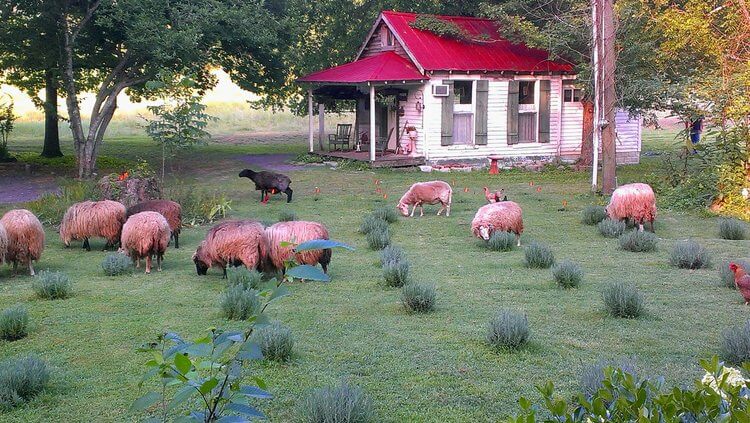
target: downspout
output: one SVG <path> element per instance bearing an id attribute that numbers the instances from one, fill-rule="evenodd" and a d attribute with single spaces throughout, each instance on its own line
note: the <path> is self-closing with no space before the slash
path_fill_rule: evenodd
<path id="1" fill-rule="evenodd" d="M 558 116 L 557 134 L 558 146 L 557 157 L 561 160 L 562 134 L 563 111 L 564 89 L 562 76 L 560 76 L 559 83 L 560 88 L 558 91 L 559 111 Z"/>

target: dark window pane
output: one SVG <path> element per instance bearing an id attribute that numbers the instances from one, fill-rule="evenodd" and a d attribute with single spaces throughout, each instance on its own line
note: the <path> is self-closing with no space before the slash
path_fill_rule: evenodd
<path id="1" fill-rule="evenodd" d="M 582 97 L 582 90 L 580 89 L 576 89 L 574 90 L 573 101 L 576 102 L 580 102 Z"/>
<path id="2" fill-rule="evenodd" d="M 569 89 L 565 89 L 564 92 L 564 102 L 571 102 L 572 100 L 572 91 L 574 90 Z"/>
<path id="3" fill-rule="evenodd" d="M 535 81 L 519 81 L 519 104 L 535 104 L 534 95 L 534 87 Z"/>
<path id="4" fill-rule="evenodd" d="M 454 104 L 472 104 L 472 91 L 473 81 L 454 81 Z"/>

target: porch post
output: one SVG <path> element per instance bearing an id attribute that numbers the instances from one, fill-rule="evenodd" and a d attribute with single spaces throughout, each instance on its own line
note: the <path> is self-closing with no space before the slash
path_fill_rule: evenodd
<path id="1" fill-rule="evenodd" d="M 375 108 L 375 86 L 371 84 L 370 89 L 370 95 L 369 99 L 370 105 L 370 137 L 370 161 L 373 162 L 375 161 L 376 153 L 376 146 L 375 115 L 376 117 Z"/>
<path id="2" fill-rule="evenodd" d="M 323 103 L 318 103 L 318 116 L 319 130 L 318 128 L 319 136 L 319 145 L 321 146 L 321 150 L 324 143 L 325 133 L 325 107 Z"/>
<path id="3" fill-rule="evenodd" d="M 311 154 L 314 150 L 314 124 L 313 101 L 313 94 L 312 89 L 308 89 L 308 103 L 309 125 L 308 135 L 309 147 L 309 151 Z"/>

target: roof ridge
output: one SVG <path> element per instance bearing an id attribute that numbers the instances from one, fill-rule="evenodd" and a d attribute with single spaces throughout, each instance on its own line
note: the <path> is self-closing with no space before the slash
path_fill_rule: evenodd
<path id="1" fill-rule="evenodd" d="M 433 16 L 441 18 L 447 18 L 455 20 L 461 19 L 462 20 L 483 21 L 487 21 L 494 22 L 494 20 L 489 18 L 479 17 L 473 16 L 453 15 L 449 15 L 429 13 L 423 13 L 407 12 L 392 10 L 384 10 L 380 13 L 389 14 L 409 16 L 418 16 L 422 15 Z"/>

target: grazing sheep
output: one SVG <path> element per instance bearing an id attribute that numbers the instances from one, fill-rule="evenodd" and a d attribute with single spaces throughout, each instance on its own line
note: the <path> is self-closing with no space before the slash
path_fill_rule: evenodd
<path id="1" fill-rule="evenodd" d="M 613 193 L 611 197 L 610 202 L 606 209 L 608 217 L 613 220 L 620 220 L 629 219 L 639 224 L 639 231 L 643 231 L 644 227 L 643 225 L 646 221 L 650 222 L 650 226 L 651 232 L 654 232 L 654 222 L 657 212 L 654 192 L 649 185 L 641 183 L 633 183 L 620 186 Z"/>
<path id="2" fill-rule="evenodd" d="M 29 211 L 24 209 L 16 209 L 7 212 L 0 220 L 0 226 L 3 226 L 7 235 L 7 250 L 5 254 L 5 262 L 13 264 L 13 274 L 17 274 L 17 267 L 19 263 L 28 266 L 31 277 L 35 275 L 32 262 L 40 260 L 45 244 L 45 234 L 41 223 L 35 215 Z"/>
<path id="3" fill-rule="evenodd" d="M 126 213 L 126 217 L 129 217 L 137 213 L 144 211 L 154 211 L 163 215 L 169 224 L 174 242 L 175 248 L 179 249 L 179 235 L 181 231 L 182 222 L 181 217 L 181 205 L 176 202 L 168 200 L 151 200 L 141 202 L 128 208 Z"/>
<path id="4" fill-rule="evenodd" d="M 403 216 L 409 216 L 413 217 L 415 209 L 420 206 L 420 216 L 423 216 L 423 204 L 435 204 L 440 203 L 442 207 L 437 214 L 439 216 L 443 210 L 446 210 L 446 217 L 450 216 L 450 210 L 452 199 L 452 190 L 449 184 L 443 181 L 432 181 L 428 182 L 418 183 L 413 184 L 410 188 L 401 198 L 397 206 L 397 208 Z M 409 213 L 409 205 L 414 205 L 410 215 Z"/>
<path id="5" fill-rule="evenodd" d="M 71 240 L 83 240 L 83 248 L 90 252 L 89 237 L 103 237 L 107 242 L 104 249 L 116 246 L 120 238 L 122 227 L 126 219 L 126 207 L 117 201 L 105 200 L 102 201 L 86 201 L 74 204 L 68 208 L 61 222 L 60 229 L 60 237 L 65 246 L 69 248 Z"/>
<path id="6" fill-rule="evenodd" d="M 320 263 L 326 274 L 332 255 L 331 249 L 305 251 L 294 254 L 292 246 L 282 246 L 283 241 L 298 244 L 308 241 L 318 239 L 329 239 L 328 231 L 324 225 L 318 222 L 302 221 L 290 221 L 277 223 L 265 229 L 264 234 L 262 267 L 264 271 L 277 271 L 285 272 L 285 261 L 290 260 L 293 254 L 297 263 L 302 264 L 315 265 Z"/>
<path id="7" fill-rule="evenodd" d="M 0 265 L 4 262 L 8 247 L 8 236 L 3 224 L 0 222 Z"/>
<path id="8" fill-rule="evenodd" d="M 293 190 L 289 186 L 291 183 L 291 179 L 285 175 L 267 171 L 255 172 L 250 169 L 244 169 L 239 173 L 239 177 L 245 177 L 251 179 L 255 184 L 255 190 L 261 190 L 261 202 L 265 204 L 269 199 L 269 193 L 274 194 L 284 192 L 287 196 L 287 203 L 291 203 Z"/>
<path id="9" fill-rule="evenodd" d="M 520 237 L 523 232 L 523 227 L 522 210 L 517 203 L 510 201 L 500 201 L 502 202 L 491 203 L 481 207 L 476 213 L 471 225 L 473 235 L 486 241 L 489 240 L 493 232 L 498 231 L 512 232 L 516 235 L 517 245 L 520 246 Z"/>
<path id="10" fill-rule="evenodd" d="M 136 263 L 136 268 L 140 268 L 140 262 L 141 258 L 146 258 L 146 266 L 145 273 L 149 274 L 151 271 L 152 257 L 156 256 L 157 264 L 157 270 L 161 272 L 161 264 L 170 239 L 170 229 L 166 218 L 157 212 L 149 211 L 145 211 L 130 216 L 123 226 L 122 230 L 121 245 L 122 250 Z"/>
<path id="11" fill-rule="evenodd" d="M 221 267 L 225 278 L 227 265 L 245 265 L 250 271 L 257 267 L 261 259 L 263 227 L 259 222 L 248 220 L 228 220 L 213 226 L 208 232 L 193 256 L 193 260 L 196 266 L 197 275 L 206 275 L 209 268 L 216 266 Z"/>

